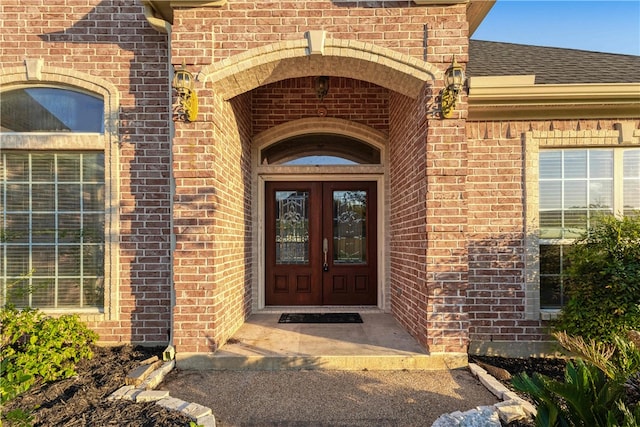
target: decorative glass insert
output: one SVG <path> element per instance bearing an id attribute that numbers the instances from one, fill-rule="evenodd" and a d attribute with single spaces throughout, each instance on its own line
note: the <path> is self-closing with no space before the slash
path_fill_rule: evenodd
<path id="1" fill-rule="evenodd" d="M 334 264 L 365 264 L 367 260 L 366 247 L 366 213 L 367 195 L 366 191 L 333 191 L 333 258 Z"/>
<path id="2" fill-rule="evenodd" d="M 555 150 L 540 152 L 539 182 L 540 210 L 540 237 L 544 239 L 556 239 L 577 238 L 588 228 L 591 219 L 599 214 L 613 213 L 613 150 Z"/>
<path id="3" fill-rule="evenodd" d="M 637 215 L 640 210 L 640 149 L 634 149 L 632 150 L 625 150 L 623 153 L 623 196 L 624 200 L 623 207 L 623 215 Z"/>
<path id="4" fill-rule="evenodd" d="M 309 192 L 299 191 L 275 191 L 275 197 L 276 201 L 275 206 L 276 210 L 275 219 L 276 223 L 275 232 L 275 246 L 276 253 L 275 260 L 276 264 L 308 264 L 309 260 Z"/>
<path id="5" fill-rule="evenodd" d="M 104 104 L 102 99 L 79 92 L 65 89 L 46 87 L 29 87 L 5 91 L 0 98 L 0 132 L 77 132 L 104 133 Z"/>
<path id="6" fill-rule="evenodd" d="M 0 305 L 10 303 L 19 307 L 54 308 L 102 308 L 104 303 L 104 258 L 105 242 L 104 229 L 105 207 L 104 154 L 100 152 L 47 152 L 5 151 L 0 159 Z"/>

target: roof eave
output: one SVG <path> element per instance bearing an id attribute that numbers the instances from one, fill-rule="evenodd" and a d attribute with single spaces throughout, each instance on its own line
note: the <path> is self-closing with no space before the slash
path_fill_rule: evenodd
<path id="1" fill-rule="evenodd" d="M 474 84 L 474 79 L 470 79 L 468 100 L 469 110 L 468 120 L 550 119 L 589 118 L 640 118 L 640 83 L 586 84 L 562 84 L 507 86 L 494 86 L 483 84 Z M 480 82 L 476 77 L 476 82 Z"/>
<path id="2" fill-rule="evenodd" d="M 220 7 L 226 4 L 228 0 L 143 0 L 143 3 L 147 3 L 152 7 L 156 14 L 156 18 L 160 18 L 169 23 L 173 24 L 173 9 L 176 7 Z"/>

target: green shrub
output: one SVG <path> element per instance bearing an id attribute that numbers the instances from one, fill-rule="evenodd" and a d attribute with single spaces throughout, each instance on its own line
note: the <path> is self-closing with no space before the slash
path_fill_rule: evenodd
<path id="1" fill-rule="evenodd" d="M 26 391 L 38 381 L 48 382 L 70 377 L 75 375 L 75 364 L 82 359 L 92 357 L 91 345 L 97 340 L 98 335 L 86 327 L 79 319 L 77 315 L 65 315 L 55 318 L 47 317 L 40 311 L 28 308 L 19 310 L 9 306 L 0 310 L 0 382 L 0 403 L 3 403 Z"/>
<path id="2" fill-rule="evenodd" d="M 625 403 L 626 384 L 631 375 L 636 374 L 640 365 L 640 350 L 629 340 L 619 337 L 613 337 L 614 344 L 607 344 L 590 340 L 586 341 L 580 337 L 570 337 L 565 334 L 555 335 L 565 348 L 578 354 L 579 358 L 566 364 L 564 383 L 534 372 L 532 378 L 525 373 L 515 376 L 512 381 L 514 388 L 531 396 L 537 406 L 536 425 L 541 427 L 576 426 L 602 427 L 607 426 L 637 427 L 640 420 L 640 405 L 630 409 Z"/>
<path id="3" fill-rule="evenodd" d="M 601 217 L 585 236 L 575 243 L 568 254 L 568 262 L 566 282 L 569 300 L 558 318 L 553 325 L 555 331 L 565 331 L 572 335 L 576 335 L 601 341 L 611 341 L 612 336 L 621 335 L 632 329 L 640 329 L 640 215 L 621 219 L 617 219 L 612 216 Z"/>

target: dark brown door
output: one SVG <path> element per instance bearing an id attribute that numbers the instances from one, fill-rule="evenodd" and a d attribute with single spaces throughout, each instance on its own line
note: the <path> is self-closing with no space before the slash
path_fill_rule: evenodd
<path id="1" fill-rule="evenodd" d="M 376 182 L 267 182 L 266 190 L 266 305 L 375 305 L 377 301 L 377 253 Z"/>

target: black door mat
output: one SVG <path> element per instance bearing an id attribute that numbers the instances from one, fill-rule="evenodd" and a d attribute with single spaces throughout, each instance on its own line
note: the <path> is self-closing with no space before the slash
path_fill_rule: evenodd
<path id="1" fill-rule="evenodd" d="M 364 323 L 359 313 L 283 313 L 277 323 Z"/>

